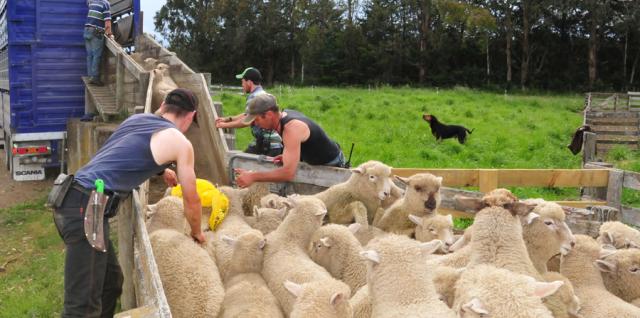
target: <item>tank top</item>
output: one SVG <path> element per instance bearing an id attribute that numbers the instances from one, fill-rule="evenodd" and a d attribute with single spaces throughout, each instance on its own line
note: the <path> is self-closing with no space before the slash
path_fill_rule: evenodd
<path id="1" fill-rule="evenodd" d="M 150 147 L 151 136 L 156 132 L 170 128 L 177 128 L 173 123 L 161 117 L 151 114 L 136 114 L 126 119 L 107 140 L 87 165 L 78 170 L 75 175 L 75 180 L 85 188 L 93 189 L 95 180 L 99 178 L 104 180 L 105 188 L 112 191 L 128 192 L 137 187 L 143 182 L 152 176 L 161 172 L 171 164 L 157 165 L 153 158 Z"/>
<path id="2" fill-rule="evenodd" d="M 293 110 L 283 110 L 288 114 L 280 119 L 280 124 L 282 128 L 282 135 L 284 136 L 285 125 L 292 120 L 299 120 L 307 124 L 310 130 L 309 138 L 301 144 L 301 149 L 300 160 L 312 165 L 322 165 L 330 162 L 338 156 L 340 152 L 338 145 L 328 137 L 324 130 L 316 123 L 301 113 Z"/>

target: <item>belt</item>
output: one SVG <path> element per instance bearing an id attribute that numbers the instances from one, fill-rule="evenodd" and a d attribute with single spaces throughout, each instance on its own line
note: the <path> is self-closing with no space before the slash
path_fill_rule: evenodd
<path id="1" fill-rule="evenodd" d="M 120 203 L 128 197 L 130 193 L 124 192 L 119 192 L 105 189 L 103 193 L 109 197 L 105 205 L 105 217 L 109 218 L 114 216 L 117 212 L 118 207 Z M 71 189 L 73 189 L 79 192 L 84 194 L 88 197 L 91 195 L 92 189 L 88 189 L 84 187 L 76 181 L 74 180 L 71 185 Z"/>
<path id="2" fill-rule="evenodd" d="M 74 180 L 71 185 L 71 189 L 72 188 L 88 196 L 90 196 L 92 191 L 94 191 L 92 189 L 88 189 L 84 187 L 76 181 Z M 104 192 L 104 194 L 108 195 L 109 197 L 113 197 L 114 192 L 110 190 L 105 189 Z"/>

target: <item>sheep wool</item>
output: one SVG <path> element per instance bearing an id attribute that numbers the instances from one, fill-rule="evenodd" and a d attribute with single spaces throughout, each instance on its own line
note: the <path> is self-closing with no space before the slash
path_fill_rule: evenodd
<path id="1" fill-rule="evenodd" d="M 383 163 L 376 161 L 368 161 L 351 170 L 352 174 L 348 180 L 342 183 L 334 185 L 322 192 L 313 195 L 324 202 L 328 209 L 329 223 L 347 224 L 353 221 L 354 217 L 353 211 L 348 207 L 351 202 L 358 201 L 362 202 L 366 208 L 370 224 L 376 211 L 381 206 L 382 202 L 390 196 L 392 180 L 391 179 L 391 168 Z"/>
<path id="2" fill-rule="evenodd" d="M 640 231 L 630 227 L 622 222 L 616 221 L 610 221 L 602 224 L 599 230 L 598 242 L 603 245 L 613 245 L 616 249 L 635 248 L 640 248 Z"/>
<path id="3" fill-rule="evenodd" d="M 369 295 L 369 290 L 368 285 L 364 285 L 353 295 L 349 301 L 353 309 L 353 318 L 370 318 L 372 314 L 372 306 L 371 301 Z"/>
<path id="4" fill-rule="evenodd" d="M 612 251 L 602 249 L 600 245 L 591 237 L 584 235 L 576 235 L 576 244 L 570 252 L 562 256 L 560 267 L 560 273 L 569 279 L 573 285 L 576 294 L 582 301 L 582 308 L 579 313 L 585 318 L 593 318 L 608 317 L 625 318 L 640 317 L 640 308 L 628 303 L 606 290 L 605 284 L 600 272 L 610 270 L 601 257 L 607 257 Z"/>
<path id="5" fill-rule="evenodd" d="M 190 228 L 184 214 L 184 208 L 182 199 L 172 196 L 163 198 L 154 205 L 149 205 L 148 208 L 150 211 L 150 216 L 146 223 L 147 230 L 150 234 L 159 229 L 172 229 L 181 233 L 190 234 Z"/>
<path id="6" fill-rule="evenodd" d="M 253 216 L 245 217 L 245 220 L 254 228 L 260 231 L 265 235 L 273 231 L 281 224 L 283 220 L 286 215 L 288 208 L 284 207 L 279 209 L 261 207 L 263 208 L 254 207 Z"/>
<path id="7" fill-rule="evenodd" d="M 571 282 L 565 277 L 561 273 L 550 271 L 545 272 L 547 273 L 542 274 L 546 282 L 563 281 L 564 283 L 558 290 L 556 293 L 562 302 L 564 306 L 567 310 L 570 316 L 575 317 L 580 317 L 579 312 L 581 308 L 581 303 L 580 299 L 576 296 L 575 291 Z"/>
<path id="8" fill-rule="evenodd" d="M 289 281 L 285 281 L 283 286 L 296 298 L 289 318 L 349 318 L 353 317 L 353 311 L 349 299 L 351 292 L 348 286 L 338 280 L 330 279 L 331 280 L 315 281 L 299 284 Z"/>
<path id="9" fill-rule="evenodd" d="M 396 178 L 406 184 L 406 190 L 403 198 L 397 201 L 391 206 L 385 210 L 383 215 L 374 221 L 374 225 L 383 230 L 388 232 L 412 236 L 415 229 L 415 225 L 409 218 L 409 214 L 419 217 L 428 216 L 433 216 L 440 203 L 440 190 L 442 182 L 442 177 L 437 177 L 428 173 L 420 173 L 407 178 L 403 178 L 396 176 Z"/>
<path id="10" fill-rule="evenodd" d="M 170 229 L 159 229 L 150 234 L 150 240 L 165 294 L 173 317 L 183 317 L 187 318 L 200 317 L 216 317 L 219 313 L 224 296 L 224 289 L 216 265 L 209 256 L 206 251 L 190 238 L 183 234 Z"/>
<path id="11" fill-rule="evenodd" d="M 542 304 L 542 298 L 554 293 L 563 283 L 562 281 L 550 282 L 536 282 L 533 278 L 489 265 L 478 265 L 463 272 L 456 284 L 453 308 L 460 317 L 477 317 L 512 318 L 553 318 L 552 313 Z"/>
<path id="12" fill-rule="evenodd" d="M 361 254 L 367 261 L 367 282 L 372 305 L 372 317 L 381 318 L 393 317 L 454 318 L 454 312 L 444 303 L 440 300 L 433 283 L 431 271 L 425 264 L 425 256 L 431 253 L 441 246 L 441 242 L 436 241 L 427 243 L 420 243 L 405 236 L 395 235 L 389 235 L 372 240 Z"/>
<path id="13" fill-rule="evenodd" d="M 640 249 L 625 249 L 619 250 L 612 254 L 603 258 L 601 263 L 602 275 L 606 288 L 615 295 L 628 302 L 633 302 L 640 299 Z"/>
<path id="14" fill-rule="evenodd" d="M 318 229 L 312 236 L 309 251 L 309 255 L 311 259 L 324 268 L 335 278 L 344 281 L 354 292 L 366 284 L 366 264 L 359 254 L 362 248 L 359 242 L 348 228 L 344 226 L 335 224 L 329 224 Z"/>

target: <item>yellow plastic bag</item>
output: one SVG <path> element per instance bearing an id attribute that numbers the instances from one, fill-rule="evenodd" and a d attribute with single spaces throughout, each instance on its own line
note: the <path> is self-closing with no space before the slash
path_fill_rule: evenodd
<path id="1" fill-rule="evenodd" d="M 229 201 L 227 197 L 221 192 L 209 181 L 202 179 L 196 179 L 196 184 L 197 192 L 201 201 L 202 207 L 211 207 L 211 215 L 208 222 L 210 229 L 213 230 L 222 222 L 228 211 Z M 173 188 L 172 187 L 171 196 L 182 197 L 182 190 L 180 185 Z"/>

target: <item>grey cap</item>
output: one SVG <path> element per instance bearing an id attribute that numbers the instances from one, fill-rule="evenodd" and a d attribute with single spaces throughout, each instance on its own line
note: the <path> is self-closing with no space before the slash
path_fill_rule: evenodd
<path id="1" fill-rule="evenodd" d="M 267 93 L 258 95 L 249 101 L 247 107 L 247 116 L 242 121 L 247 124 L 253 122 L 257 116 L 263 114 L 277 106 L 277 102 L 276 97 Z"/>

